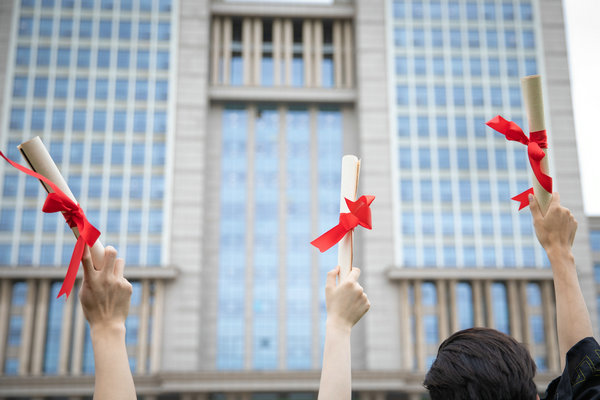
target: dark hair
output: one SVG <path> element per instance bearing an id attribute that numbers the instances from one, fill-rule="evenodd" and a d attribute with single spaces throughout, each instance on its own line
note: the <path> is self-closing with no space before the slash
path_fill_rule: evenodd
<path id="1" fill-rule="evenodd" d="M 440 345 L 437 356 L 426 376 L 423 384 L 428 390 L 432 400 L 468 400 L 472 399 L 517 400 L 535 400 L 537 392 L 533 378 L 536 371 L 536 366 L 526 347 L 511 337 L 494 329 L 484 328 L 471 328 L 454 333 Z"/>

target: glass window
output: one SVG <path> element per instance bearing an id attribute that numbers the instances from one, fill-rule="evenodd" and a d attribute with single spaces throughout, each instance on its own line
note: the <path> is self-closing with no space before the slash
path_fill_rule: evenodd
<path id="1" fill-rule="evenodd" d="M 423 148 L 419 148 L 418 155 L 419 153 L 419 167 L 423 169 L 428 169 L 431 167 L 430 156 L 430 149 L 427 147 L 421 147 Z"/>
<path id="2" fill-rule="evenodd" d="M 533 227 L 532 218 L 530 213 L 519 213 L 519 222 L 521 233 L 524 235 L 531 235 L 533 232 Z"/>
<path id="3" fill-rule="evenodd" d="M 495 8 L 495 3 L 493 2 L 486 2 L 484 5 L 484 15 L 486 20 L 494 20 L 496 15 Z"/>
<path id="4" fill-rule="evenodd" d="M 428 99 L 427 86 L 417 85 L 415 89 L 416 91 L 416 104 L 419 105 L 427 105 L 428 103 Z"/>
<path id="5" fill-rule="evenodd" d="M 402 232 L 405 234 L 409 235 L 413 235 L 415 232 L 415 227 L 414 214 L 411 212 L 403 212 L 402 215 Z"/>
<path id="6" fill-rule="evenodd" d="M 491 28 L 486 30 L 486 38 L 487 46 L 490 48 L 497 48 L 498 46 L 498 37 L 496 29 Z"/>
<path id="7" fill-rule="evenodd" d="M 521 92 L 520 87 L 510 87 L 509 90 L 509 94 L 510 106 L 513 107 L 521 107 Z"/>
<path id="8" fill-rule="evenodd" d="M 103 19 L 99 21 L 99 37 L 102 38 L 110 38 L 112 35 L 112 21 Z"/>
<path id="9" fill-rule="evenodd" d="M 452 194 L 452 188 L 451 181 L 449 180 L 442 179 L 439 184 L 440 186 L 440 197 L 443 202 L 452 202 L 453 197 Z"/>
<path id="10" fill-rule="evenodd" d="M 121 0 L 120 3 L 121 10 L 127 11 L 131 11 L 133 7 L 133 0 Z"/>
<path id="11" fill-rule="evenodd" d="M 120 142 L 113 142 L 112 146 L 111 159 L 111 164 L 114 165 L 123 165 L 124 163 L 124 159 L 125 147 L 124 143 Z"/>
<path id="12" fill-rule="evenodd" d="M 55 2 L 55 0 L 42 0 L 42 5 L 41 3 L 42 8 L 54 8 Z"/>
<path id="13" fill-rule="evenodd" d="M 48 78 L 44 77 L 36 77 L 34 83 L 34 97 L 39 98 L 45 98 L 47 95 L 48 82 Z"/>
<path id="14" fill-rule="evenodd" d="M 416 47 L 423 47 L 425 44 L 425 37 L 424 30 L 419 28 L 413 30 L 413 45 Z"/>
<path id="15" fill-rule="evenodd" d="M 432 181 L 428 179 L 424 179 L 426 180 L 421 180 L 420 191 L 421 189 L 421 201 L 426 202 L 431 202 L 433 199 L 433 188 Z"/>
<path id="16" fill-rule="evenodd" d="M 413 187 L 412 180 L 408 179 L 405 179 L 400 181 L 400 190 L 401 200 L 406 201 L 412 201 L 413 199 Z"/>
<path id="17" fill-rule="evenodd" d="M 457 1 L 452 1 L 448 3 L 448 10 L 449 18 L 452 20 L 456 20 L 460 19 L 460 5 Z"/>
<path id="18" fill-rule="evenodd" d="M 135 99 L 138 100 L 146 100 L 148 96 L 148 81 L 145 79 L 138 79 L 137 81 L 136 79 L 135 92 Z"/>
<path id="19" fill-rule="evenodd" d="M 13 174 L 5 174 L 4 178 L 3 189 L 3 195 L 6 197 L 13 197 L 16 195 L 17 191 L 18 180 L 18 176 Z"/>
<path id="20" fill-rule="evenodd" d="M 479 148 L 477 149 L 476 150 L 476 154 L 477 168 L 483 170 L 487 170 L 489 165 L 488 164 L 488 154 L 486 149 L 484 148 Z"/>
<path id="21" fill-rule="evenodd" d="M 516 34 L 514 30 L 512 29 L 507 29 L 505 32 L 505 46 L 508 48 L 516 48 L 516 43 L 517 45 L 516 38 Z"/>
<path id="22" fill-rule="evenodd" d="M 503 265 L 506 267 L 515 267 L 516 265 L 516 260 L 515 251 L 514 247 L 510 246 L 504 246 L 502 250 L 503 260 Z"/>
<path id="23" fill-rule="evenodd" d="M 19 65 L 28 65 L 30 61 L 30 48 L 28 47 L 23 46 L 19 46 L 17 47 L 16 58 L 16 64 Z"/>
<path id="24" fill-rule="evenodd" d="M 531 21 L 533 18 L 532 6 L 530 3 L 522 2 L 521 1 L 520 7 L 520 11 L 521 19 L 524 20 Z"/>
<path id="25" fill-rule="evenodd" d="M 158 4 L 159 11 L 163 12 L 167 12 L 171 11 L 171 1 L 173 0 L 159 0 L 159 6 Z"/>
<path id="26" fill-rule="evenodd" d="M 137 55 L 137 64 L 136 64 L 138 69 L 142 69 L 147 70 L 149 67 L 149 51 L 147 50 L 138 50 Z"/>
<path id="27" fill-rule="evenodd" d="M 590 233 L 590 245 L 592 250 L 595 251 L 600 251 L 600 230 L 591 230 Z"/>
<path id="28" fill-rule="evenodd" d="M 90 159 L 90 163 L 93 165 L 102 165 L 104 160 L 104 142 L 92 142 L 91 147 Z"/>
<path id="29" fill-rule="evenodd" d="M 453 89 L 453 95 L 454 105 L 457 106 L 464 106 L 465 104 L 465 94 L 464 87 L 462 86 L 454 86 Z"/>
<path id="30" fill-rule="evenodd" d="M 121 175 L 113 175 L 110 177 L 109 184 L 109 197 L 112 198 L 121 198 L 122 194 L 123 180 L 123 176 Z"/>
<path id="31" fill-rule="evenodd" d="M 490 93 L 491 101 L 492 105 L 495 106 L 501 107 L 503 102 L 502 99 L 502 92 L 500 87 L 496 86 L 492 86 L 490 89 Z"/>
<path id="32" fill-rule="evenodd" d="M 154 133 L 166 133 L 166 129 L 167 119 L 166 112 L 160 111 L 158 111 L 154 113 Z"/>
<path id="33" fill-rule="evenodd" d="M 15 76 L 13 86 L 13 97 L 25 97 L 27 94 L 27 86 L 28 80 L 27 76 Z"/>
<path id="34" fill-rule="evenodd" d="M 133 143 L 132 148 L 132 161 L 131 161 L 133 165 L 142 165 L 144 164 L 145 152 L 145 145 L 142 143 Z"/>
<path id="35" fill-rule="evenodd" d="M 463 74 L 463 67 L 462 58 L 458 57 L 454 57 L 451 59 L 452 71 L 453 75 L 456 76 L 462 76 Z"/>
<path id="36" fill-rule="evenodd" d="M 526 58 L 525 61 L 525 75 L 533 75 L 537 74 L 537 64 L 535 58 Z"/>
<path id="37" fill-rule="evenodd" d="M 152 165 L 164 165 L 165 159 L 165 143 L 161 142 L 154 142 L 153 144 L 152 155 Z"/>
<path id="38" fill-rule="evenodd" d="M 442 106 L 446 105 L 446 91 L 445 86 L 435 86 L 434 88 L 435 98 L 435 102 L 437 106 Z"/>
<path id="39" fill-rule="evenodd" d="M 469 180 L 460 180 L 459 183 L 459 190 L 461 201 L 466 202 L 470 202 L 472 197 L 471 196 L 471 184 Z"/>
<path id="40" fill-rule="evenodd" d="M 467 2 L 466 6 L 467 18 L 469 20 L 477 20 L 478 16 L 477 3 L 473 2 Z"/>
<path id="41" fill-rule="evenodd" d="M 151 36 L 151 23 L 148 21 L 140 21 L 138 27 L 138 39 L 141 40 L 150 40 Z"/>
<path id="42" fill-rule="evenodd" d="M 495 149 L 496 168 L 502 170 L 506 170 L 508 166 L 507 157 L 507 151 L 504 149 Z"/>
<path id="43" fill-rule="evenodd" d="M 96 132 L 104 132 L 106 129 L 106 115 L 107 115 L 105 110 L 95 110 L 93 116 L 93 131 Z"/>
<path id="44" fill-rule="evenodd" d="M 157 39 L 160 41 L 168 41 L 170 38 L 170 23 L 168 22 L 159 22 L 158 25 Z"/>
<path id="45" fill-rule="evenodd" d="M 451 29 L 450 32 L 450 41 L 451 47 L 456 48 L 460 48 L 462 45 L 461 33 L 459 29 Z"/>
<path id="46" fill-rule="evenodd" d="M 488 63 L 489 71 L 490 76 L 499 76 L 500 74 L 500 62 L 498 58 L 496 57 L 492 57 L 488 59 Z"/>
<path id="47" fill-rule="evenodd" d="M 168 70 L 169 66 L 169 52 L 167 51 L 157 51 L 156 56 L 156 68 L 159 70 Z"/>
<path id="48" fill-rule="evenodd" d="M 414 64 L 415 72 L 414 70 L 415 75 L 425 75 L 427 72 L 427 68 L 426 61 L 424 57 L 415 57 L 414 60 Z"/>
<path id="49" fill-rule="evenodd" d="M 40 66 L 49 66 L 50 60 L 50 48 L 48 47 L 39 47 L 37 53 L 37 65 Z"/>
<path id="50" fill-rule="evenodd" d="M 435 232 L 435 227 L 434 216 L 432 212 L 426 212 L 422 213 L 422 230 L 423 234 L 428 235 L 433 235 Z"/>
<path id="51" fill-rule="evenodd" d="M 32 36 L 33 19 L 30 17 L 21 17 L 19 21 L 19 36 Z"/>
<path id="52" fill-rule="evenodd" d="M 513 20 L 514 18 L 514 9 L 513 4 L 508 2 L 504 2 L 502 5 L 502 10 L 503 18 L 507 20 Z"/>
<path id="53" fill-rule="evenodd" d="M 71 52 L 70 48 L 64 48 L 60 47 L 58 48 L 57 57 L 57 66 L 67 66 L 67 68 L 70 64 L 70 56 Z"/>
<path id="54" fill-rule="evenodd" d="M 146 112 L 141 110 L 136 110 L 134 113 L 133 127 L 133 131 L 137 133 L 145 133 L 146 129 Z"/>
<path id="55" fill-rule="evenodd" d="M 79 37 L 82 38 L 91 38 L 92 30 L 92 21 L 89 19 L 83 19 L 80 21 L 79 30 Z"/>
<path id="56" fill-rule="evenodd" d="M 126 111 L 122 110 L 117 110 L 114 112 L 113 123 L 113 128 L 114 132 L 125 132 L 126 129 L 127 115 Z"/>
<path id="57" fill-rule="evenodd" d="M 513 234 L 513 229 L 512 218 L 511 214 L 507 213 L 501 213 L 500 217 L 501 225 L 501 231 L 502 235 L 508 236 Z"/>
<path id="58" fill-rule="evenodd" d="M 402 137 L 409 136 L 410 134 L 410 121 L 409 117 L 405 116 L 398 116 L 397 119 L 397 124 L 398 136 Z"/>
<path id="59" fill-rule="evenodd" d="M 429 136 L 429 124 L 428 117 L 426 116 L 421 116 L 417 117 L 417 127 L 418 135 L 422 137 L 426 137 Z"/>
<path id="60" fill-rule="evenodd" d="M 408 71 L 407 62 L 407 58 L 404 56 L 396 56 L 395 61 L 395 70 L 397 75 L 406 75 Z"/>
<path id="61" fill-rule="evenodd" d="M 400 147 L 398 151 L 399 167 L 402 169 L 410 169 L 411 167 L 411 151 L 410 147 Z"/>
<path id="62" fill-rule="evenodd" d="M 98 100 L 106 100 L 108 97 L 108 80 L 104 78 L 100 78 L 96 80 L 95 94 L 95 98 Z"/>
<path id="63" fill-rule="evenodd" d="M 0 210 L 0 231 L 14 231 L 15 212 L 12 208 L 6 208 Z"/>
<path id="64" fill-rule="evenodd" d="M 160 233 L 162 230 L 162 210 L 160 209 L 150 209 L 149 215 L 148 226 L 149 232 L 154 233 Z"/>
<path id="65" fill-rule="evenodd" d="M 79 48 L 78 53 L 77 62 L 77 66 L 81 68 L 85 68 L 90 66 L 90 49 L 88 48 Z"/>
<path id="66" fill-rule="evenodd" d="M 130 58 L 130 54 L 129 50 L 121 49 L 119 49 L 117 53 L 117 68 L 122 68 L 127 69 L 129 68 Z"/>
<path id="67" fill-rule="evenodd" d="M 444 59 L 441 57 L 434 57 L 433 62 L 433 66 L 434 74 L 439 76 L 443 76 L 445 73 L 445 68 Z"/>
<path id="68" fill-rule="evenodd" d="M 461 116 L 457 116 L 455 119 L 455 128 L 456 136 L 459 137 L 466 137 L 467 135 L 467 126 L 466 117 Z"/>
<path id="69" fill-rule="evenodd" d="M 398 27 L 394 29 L 394 42 L 395 46 L 400 47 L 406 47 L 407 39 L 406 30 L 407 29 Z"/>
<path id="70" fill-rule="evenodd" d="M 394 0 L 393 5 L 393 14 L 394 18 L 404 18 L 406 14 L 405 11 L 405 4 L 404 0 Z"/>
<path id="71" fill-rule="evenodd" d="M 75 98 L 85 99 L 88 95 L 88 79 L 86 78 L 77 78 L 75 82 Z"/>
<path id="72" fill-rule="evenodd" d="M 115 99 L 118 100 L 127 100 L 128 94 L 128 80 L 126 79 L 117 79 L 115 83 Z"/>
<path id="73" fill-rule="evenodd" d="M 509 57 L 506 62 L 507 68 L 507 72 L 508 76 L 516 77 L 519 76 L 519 66 L 517 58 Z"/>
<path id="74" fill-rule="evenodd" d="M 61 18 L 59 28 L 59 35 L 62 37 L 71 37 L 73 28 L 73 20 L 69 18 Z"/>
<path id="75" fill-rule="evenodd" d="M 448 213 L 444 212 L 443 214 L 442 212 L 442 233 L 445 235 L 454 235 L 454 217 L 452 213 Z"/>
<path id="76" fill-rule="evenodd" d="M 120 209 L 114 210 L 116 209 L 109 209 L 107 215 L 107 221 L 106 228 L 107 232 L 110 232 L 115 233 L 120 231 L 121 214 L 121 210 Z"/>
<path id="77" fill-rule="evenodd" d="M 24 109 L 20 108 L 14 108 L 11 110 L 10 121 L 10 128 L 15 130 L 19 130 L 23 129 L 24 125 L 25 112 Z"/>
<path id="78" fill-rule="evenodd" d="M 423 19 L 424 15 L 424 8 L 422 3 L 418 1 L 413 1 L 412 4 L 412 17 L 415 19 Z"/>
<path id="79" fill-rule="evenodd" d="M 53 110 L 52 125 L 52 130 L 55 131 L 64 131 L 65 127 L 66 113 L 64 109 L 55 109 Z"/>
<path id="80" fill-rule="evenodd" d="M 151 178 L 151 182 L 150 197 L 154 199 L 162 199 L 164 195 L 164 177 L 161 175 L 153 175 Z"/>
<path id="81" fill-rule="evenodd" d="M 43 37 L 48 37 L 52 36 L 53 24 L 53 20 L 50 18 L 40 18 L 39 27 L 39 35 Z"/>
<path id="82" fill-rule="evenodd" d="M 44 129 L 45 121 L 45 109 L 41 108 L 35 108 L 32 110 L 31 123 L 31 129 L 34 130 L 42 130 Z"/>
<path id="83" fill-rule="evenodd" d="M 83 160 L 83 154 L 84 146 L 82 142 L 78 141 L 73 141 L 72 143 L 71 141 L 70 158 L 70 163 L 73 164 L 81 164 Z"/>
<path id="84" fill-rule="evenodd" d="M 430 4 L 430 10 L 429 8 L 430 14 L 430 18 L 434 20 L 438 20 L 441 19 L 442 12 L 441 7 L 441 5 L 439 1 L 432 1 Z"/>
<path id="85" fill-rule="evenodd" d="M 436 131 L 438 136 L 441 137 L 447 137 L 448 135 L 448 125 L 447 118 L 443 116 L 440 116 L 436 117 Z"/>
<path id="86" fill-rule="evenodd" d="M 100 49 L 98 50 L 97 59 L 97 67 L 100 68 L 106 68 L 110 67 L 110 50 L 108 49 Z"/>
<path id="87" fill-rule="evenodd" d="M 400 105 L 408 105 L 409 101 L 409 97 L 408 86 L 406 85 L 397 85 L 396 88 L 396 96 L 397 104 Z"/>
<path id="88" fill-rule="evenodd" d="M 439 28 L 433 28 L 431 32 L 432 47 L 435 47 L 439 48 L 444 46 L 443 34 L 441 29 Z"/>
<path id="89" fill-rule="evenodd" d="M 72 126 L 74 131 L 84 131 L 86 126 L 86 110 L 84 109 L 75 109 L 73 112 L 73 122 Z"/>
<path id="90" fill-rule="evenodd" d="M 530 49 L 535 47 L 534 32 L 531 30 L 524 30 L 522 33 L 523 46 L 526 48 Z"/>
<path id="91" fill-rule="evenodd" d="M 483 89 L 482 87 L 477 85 L 473 85 L 472 88 L 472 104 L 475 106 L 483 106 L 484 104 L 484 100 Z"/>
<path id="92" fill-rule="evenodd" d="M 457 151 L 457 155 L 458 165 L 459 169 L 464 170 L 468 170 L 469 168 L 469 153 L 467 148 L 458 148 Z"/>
<path id="93" fill-rule="evenodd" d="M 438 167 L 441 169 L 449 169 L 450 167 L 450 162 L 449 149 L 447 148 L 438 148 Z"/>
<path id="94" fill-rule="evenodd" d="M 474 29 L 469 29 L 468 32 L 468 37 L 469 47 L 474 48 L 478 48 L 480 45 L 479 37 L 479 33 L 478 30 Z"/>
<path id="95" fill-rule="evenodd" d="M 131 21 L 120 21 L 119 24 L 119 39 L 126 40 L 131 39 Z"/>
<path id="96" fill-rule="evenodd" d="M 505 180 L 499 180 L 497 185 L 498 189 L 498 200 L 501 201 L 506 201 L 506 200 L 511 198 L 509 182 Z"/>
<path id="97" fill-rule="evenodd" d="M 158 80 L 156 81 L 155 94 L 155 99 L 158 101 L 165 101 L 167 100 L 168 92 L 168 81 L 166 80 Z"/>
<path id="98" fill-rule="evenodd" d="M 470 64 L 470 72 L 472 76 L 481 76 L 482 70 L 481 63 L 481 59 L 478 57 L 472 57 L 471 56 L 469 66 Z"/>

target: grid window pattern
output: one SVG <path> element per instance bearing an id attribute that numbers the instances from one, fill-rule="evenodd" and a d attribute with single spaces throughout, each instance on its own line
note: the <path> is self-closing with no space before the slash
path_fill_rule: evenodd
<path id="1" fill-rule="evenodd" d="M 335 224 L 339 213 L 339 163 L 342 147 L 342 118 L 339 108 L 297 106 L 285 107 L 227 105 L 222 112 L 219 265 L 216 368 L 223 370 L 242 369 L 247 361 L 256 369 L 310 369 L 314 367 L 314 324 L 319 322 L 320 346 L 324 340 L 325 304 L 324 293 L 319 292 L 318 310 L 313 309 L 311 300 L 315 295 L 310 274 L 306 274 L 306 267 L 311 265 L 314 254 L 305 244 L 309 242 L 313 230 L 325 231 Z M 319 256 L 317 265 L 312 268 L 319 273 L 320 286 L 324 285 L 326 273 L 336 264 L 335 254 L 329 252 Z M 315 195 L 318 202 L 318 227 L 312 226 L 309 205 Z M 319 156 L 317 165 L 311 164 L 311 149 L 316 145 Z M 289 317 L 281 320 L 278 304 L 285 304 Z M 312 187 L 310 176 L 315 173 L 319 176 L 318 191 Z M 247 213 L 255 215 L 254 226 L 245 226 Z M 247 286 L 245 271 L 252 271 L 252 287 Z M 245 306 L 248 298 L 253 299 L 251 308 Z M 250 357 L 245 343 L 251 343 Z M 252 320 L 252 327 L 245 326 L 248 320 Z M 252 341 L 246 341 L 246 335 L 251 335 Z M 284 326 L 285 337 L 279 336 Z M 248 258 L 241 248 L 253 256 Z M 318 322 L 311 316 L 319 314 Z"/>
<path id="2" fill-rule="evenodd" d="M 535 22 L 539 17 L 530 0 L 499 2 L 390 0 L 393 20 L 390 34 L 394 37 L 394 49 L 391 60 L 395 65 L 396 113 L 397 177 L 398 183 L 399 229 L 396 235 L 398 264 L 408 267 L 456 266 L 461 267 L 545 267 L 543 252 L 530 226 L 531 222 L 523 218 L 510 198 L 527 187 L 529 175 L 525 153 L 485 126 L 485 121 L 500 113 L 523 127 L 524 116 L 519 77 L 536 72 L 538 61 Z M 407 228 L 414 223 L 418 229 Z"/>
<path id="3" fill-rule="evenodd" d="M 164 221 L 167 203 L 161 194 L 170 150 L 167 140 L 171 116 L 169 104 L 172 98 L 171 68 L 175 45 L 171 38 L 176 19 L 169 1 L 98 2 L 56 2 L 56 6 L 47 7 L 40 0 L 19 8 L 17 37 L 14 43 L 13 72 L 8 109 L 9 131 L 0 141 L 0 146 L 10 152 L 25 137 L 40 135 L 89 217 L 104 235 L 104 242 L 115 245 L 130 265 L 158 266 L 166 262 L 162 249 L 167 239 Z M 63 225 L 41 216 L 38 205 L 39 188 L 35 189 L 35 179 L 17 175 L 2 165 L 0 174 L 8 176 L 0 202 L 0 245 L 9 249 L 1 260 L 4 265 L 60 265 L 71 255 L 73 239 Z M 130 215 L 139 215 L 140 224 L 133 234 L 124 234 Z M 45 233 L 41 241 L 34 242 L 34 233 L 42 228 Z M 21 162 L 21 156 L 12 152 L 12 159 Z M 7 230 L 10 225 L 14 235 Z"/>

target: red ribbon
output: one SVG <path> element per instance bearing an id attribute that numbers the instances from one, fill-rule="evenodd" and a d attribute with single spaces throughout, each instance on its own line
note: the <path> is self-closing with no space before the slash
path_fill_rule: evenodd
<path id="1" fill-rule="evenodd" d="M 340 213 L 338 226 L 337 225 L 311 242 L 311 244 L 318 248 L 320 252 L 324 252 L 340 241 L 348 232 L 353 230 L 358 224 L 368 229 L 372 229 L 370 204 L 372 203 L 376 196 L 361 196 L 358 200 L 354 201 L 345 198 L 346 203 L 350 211 L 349 213 Z"/>
<path id="2" fill-rule="evenodd" d="M 79 232 L 79 236 L 75 245 L 66 275 L 57 297 L 58 298 L 64 293 L 68 298 L 74 284 L 86 244 L 92 247 L 100 235 L 100 232 L 89 222 L 80 206 L 74 202 L 51 181 L 47 178 L 9 159 L 0 151 L 0 156 L 17 169 L 42 181 L 52 188 L 53 193 L 49 193 L 44 203 L 42 211 L 46 213 L 52 213 L 61 211 L 67 223 L 71 227 L 77 227 Z"/>
<path id="3" fill-rule="evenodd" d="M 505 136 L 507 140 L 519 142 L 528 146 L 528 156 L 532 170 L 537 180 L 540 184 L 548 193 L 552 193 L 552 178 L 541 171 L 541 162 L 545 155 L 543 149 L 547 148 L 547 135 L 545 130 L 530 132 L 530 137 L 528 138 L 520 127 L 516 123 L 509 121 L 498 115 L 487 122 L 488 126 Z M 533 193 L 533 187 L 524 191 L 511 199 L 520 202 L 519 210 L 529 205 L 528 195 Z"/>

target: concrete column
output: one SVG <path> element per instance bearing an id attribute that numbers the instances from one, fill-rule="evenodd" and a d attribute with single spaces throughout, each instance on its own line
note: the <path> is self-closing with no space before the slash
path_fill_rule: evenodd
<path id="1" fill-rule="evenodd" d="M 291 19 L 285 19 L 283 23 L 283 33 L 284 37 L 283 44 L 283 53 L 284 71 L 284 75 L 282 78 L 282 84 L 286 86 L 291 85 L 292 79 L 292 68 L 293 46 L 293 25 Z"/>
<path id="2" fill-rule="evenodd" d="M 510 328 L 511 336 L 520 342 L 523 340 L 522 331 L 522 321 L 520 313 L 521 309 L 524 309 L 523 304 L 526 304 L 526 298 L 524 299 L 519 296 L 519 292 L 517 286 L 517 282 L 514 280 L 510 280 L 506 282 L 507 290 L 507 297 L 509 312 Z"/>
<path id="3" fill-rule="evenodd" d="M 446 339 L 449 335 L 448 313 L 448 309 L 446 287 L 446 281 L 440 279 L 436 281 L 436 286 L 438 302 L 437 307 L 437 312 L 439 320 L 438 327 L 438 335 L 439 333 L 438 339 L 440 342 Z M 456 314 L 456 308 L 451 306 L 452 313 L 451 311 L 452 318 L 455 318 Z M 449 286 L 454 286 L 452 282 Z M 451 302 L 452 305 L 452 299 Z"/>
<path id="4" fill-rule="evenodd" d="M 74 298 L 77 296 L 69 296 L 64 303 L 63 310 L 63 316 L 61 325 L 60 348 L 58 370 L 58 375 L 66 375 L 68 372 L 68 360 L 71 348 L 72 317 L 74 306 Z"/>
<path id="5" fill-rule="evenodd" d="M 252 47 L 253 55 L 252 72 L 253 79 L 251 84 L 258 86 L 261 84 L 261 69 L 262 47 L 262 41 L 263 31 L 262 20 L 256 17 L 253 21 L 253 30 Z"/>
<path id="6" fill-rule="evenodd" d="M 274 74 L 274 86 L 280 86 L 282 81 L 282 77 L 283 46 L 283 25 L 281 19 L 274 19 L 272 27 L 273 31 L 272 38 Z"/>
<path id="7" fill-rule="evenodd" d="M 459 329 L 459 325 L 457 309 L 456 300 L 456 287 L 457 283 L 456 280 L 449 280 L 448 284 L 449 286 L 449 291 L 450 313 L 450 330 L 449 335 L 455 332 Z M 444 337 L 441 339 L 444 340 L 448 335 Z"/>
<path id="8" fill-rule="evenodd" d="M 1 291 L 0 292 L 0 376 L 4 371 L 7 338 L 9 321 L 12 290 L 12 281 L 5 279 L 0 282 Z"/>
<path id="9" fill-rule="evenodd" d="M 409 282 L 405 280 L 402 280 L 399 285 L 399 298 L 400 302 L 399 306 L 401 327 L 400 325 L 401 336 L 400 334 L 402 357 L 403 357 L 402 364 L 405 369 L 412 370 L 413 366 L 413 347 L 411 343 L 412 335 L 410 321 L 410 308 L 408 292 L 409 294 Z"/>
<path id="10" fill-rule="evenodd" d="M 147 372 L 148 340 L 148 327 L 150 311 L 150 281 L 145 279 L 142 283 L 142 292 L 139 317 L 138 344 L 136 354 L 137 361 L 136 364 L 136 372 L 139 374 L 143 374 Z"/>
<path id="11" fill-rule="evenodd" d="M 483 283 L 483 296 L 485 300 L 486 314 L 487 319 L 486 326 L 491 328 L 495 328 L 495 324 L 493 308 L 493 304 L 491 291 L 492 285 L 492 281 L 486 279 Z"/>
<path id="12" fill-rule="evenodd" d="M 527 301 L 527 281 L 520 281 L 518 284 L 518 289 L 520 296 L 522 300 L 521 315 L 522 330 L 523 334 L 522 338 L 522 342 L 528 346 L 531 351 L 533 344 L 530 327 L 529 320 L 530 314 L 529 305 Z"/>
<path id="13" fill-rule="evenodd" d="M 222 29 L 221 18 L 215 17 L 212 22 L 212 29 L 211 52 L 211 85 L 217 85 L 221 83 L 221 79 L 220 74 L 222 73 L 221 66 L 222 53 L 221 50 L 221 37 Z"/>
<path id="14" fill-rule="evenodd" d="M 31 371 L 32 375 L 40 375 L 42 371 L 45 343 L 48 312 L 48 305 L 50 284 L 50 280 L 39 280 L 38 293 L 36 305 L 36 310 L 34 334 L 33 341 Z"/>
<path id="15" fill-rule="evenodd" d="M 232 23 L 231 18 L 227 17 L 223 19 L 223 42 L 222 55 L 223 59 L 222 72 L 221 83 L 225 85 L 230 84 L 231 66 L 231 59 L 232 27 Z M 246 66 L 245 64 L 247 60 L 243 59 L 244 69 L 244 75 L 245 73 Z"/>
<path id="16" fill-rule="evenodd" d="M 310 20 L 304 20 L 302 29 L 303 39 L 303 50 L 304 72 L 304 87 L 310 87 L 314 86 L 313 81 L 313 59 L 312 54 L 313 54 L 312 23 Z"/>
<path id="17" fill-rule="evenodd" d="M 79 375 L 82 371 L 83 355 L 85 335 L 85 327 L 86 321 L 84 316 L 82 307 L 76 304 L 76 315 L 74 329 L 74 335 L 72 345 L 72 352 L 71 373 L 74 375 Z"/>
<path id="18" fill-rule="evenodd" d="M 342 22 L 338 20 L 333 22 L 333 52 L 334 74 L 334 88 L 341 88 L 343 85 L 343 63 L 342 65 L 343 55 L 344 51 L 342 43 Z"/>
<path id="19" fill-rule="evenodd" d="M 154 374 L 159 372 L 160 368 L 161 358 L 162 330 L 163 326 L 164 290 L 164 283 L 158 279 L 155 283 L 154 305 L 152 312 L 152 337 L 150 355 L 150 373 Z"/>
<path id="20" fill-rule="evenodd" d="M 482 289 L 481 282 L 474 280 L 476 281 L 471 281 L 473 297 L 474 326 L 485 326 L 484 309 L 484 298 L 482 294 Z"/>
<path id="21" fill-rule="evenodd" d="M 355 59 L 354 54 L 354 47 L 353 36 L 352 21 L 345 21 L 343 28 L 344 56 L 345 75 L 344 76 L 344 87 L 350 88 L 354 86 L 354 63 Z"/>
<path id="22" fill-rule="evenodd" d="M 243 84 L 248 85 L 252 84 L 252 68 L 253 64 L 252 59 L 252 25 L 253 21 L 249 18 L 244 18 L 242 22 L 242 48 L 243 70 Z"/>
<path id="23" fill-rule="evenodd" d="M 37 289 L 36 281 L 30 278 L 27 282 L 27 291 L 26 302 L 23 311 L 23 324 L 21 334 L 21 345 L 19 348 L 19 366 L 18 375 L 27 375 L 29 371 L 32 339 L 33 333 L 34 314 Z"/>
<path id="24" fill-rule="evenodd" d="M 549 281 L 541 282 L 542 302 L 546 348 L 547 361 L 549 370 L 554 371 L 560 371 L 560 364 L 556 322 L 556 308 L 553 290 L 553 282 Z"/>
<path id="25" fill-rule="evenodd" d="M 322 70 L 323 48 L 323 25 L 322 20 L 315 20 L 313 23 L 314 34 L 314 38 L 313 42 L 314 50 L 313 54 L 314 54 L 313 62 L 314 70 L 313 80 L 314 86 L 318 87 L 322 87 Z"/>
<path id="26" fill-rule="evenodd" d="M 417 361 L 417 368 L 420 372 L 425 370 L 425 349 L 424 332 L 423 321 L 422 298 L 422 292 L 421 290 L 422 280 L 414 280 L 414 314 L 416 355 Z"/>

